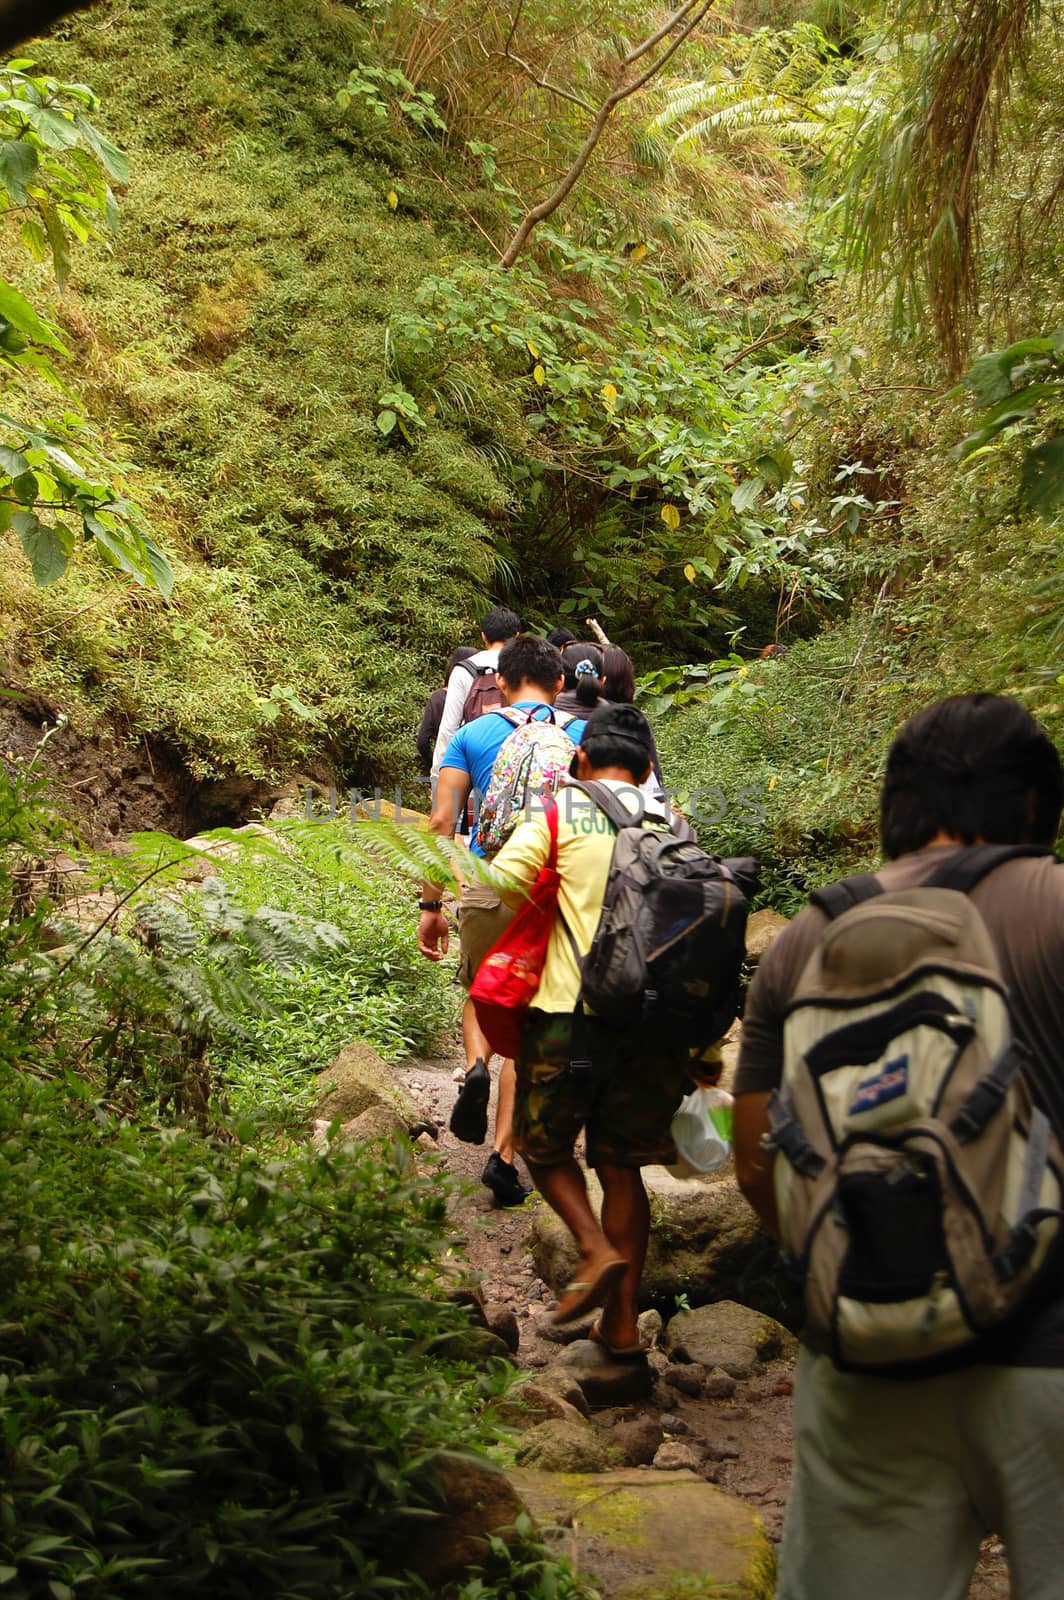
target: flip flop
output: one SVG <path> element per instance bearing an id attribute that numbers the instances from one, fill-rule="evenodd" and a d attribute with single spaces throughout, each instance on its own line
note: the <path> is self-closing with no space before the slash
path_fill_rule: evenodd
<path id="1" fill-rule="evenodd" d="M 567 1284 L 550 1319 L 554 1325 L 560 1325 L 577 1320 L 596 1307 L 604 1303 L 614 1285 L 627 1272 L 628 1264 L 624 1258 L 615 1258 L 604 1263 L 591 1280 L 574 1280 Z"/>
<path id="2" fill-rule="evenodd" d="M 602 1333 L 600 1323 L 596 1320 L 589 1329 L 587 1335 L 588 1339 L 602 1347 L 610 1357 L 616 1360 L 628 1360 L 645 1358 L 649 1347 L 641 1342 L 629 1345 L 619 1345 L 608 1341 Z"/>

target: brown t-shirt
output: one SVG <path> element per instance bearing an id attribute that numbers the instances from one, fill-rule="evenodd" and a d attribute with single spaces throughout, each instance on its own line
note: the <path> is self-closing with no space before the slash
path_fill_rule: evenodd
<path id="1" fill-rule="evenodd" d="M 1033 1053 L 1041 1078 L 1064 1093 L 1064 867 L 1048 856 L 1006 861 L 975 886 L 970 895 L 991 933 L 1010 997 L 1013 1021 L 1017 1034 Z M 801 974 L 828 921 L 823 911 L 808 905 L 774 941 L 759 964 L 746 1001 L 735 1094 L 767 1092 L 778 1086 L 782 1076 L 784 1016 Z M 1060 1289 L 1036 1312 L 1026 1311 L 1020 1324 L 1001 1336 L 989 1358 L 1019 1365 L 1064 1366 L 1064 1248 L 1056 1250 Z M 887 891 L 917 888 L 956 851 L 953 845 L 926 848 L 883 866 L 876 874 Z"/>

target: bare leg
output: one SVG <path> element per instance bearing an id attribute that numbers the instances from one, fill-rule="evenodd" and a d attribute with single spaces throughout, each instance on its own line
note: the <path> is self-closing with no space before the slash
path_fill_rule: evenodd
<path id="1" fill-rule="evenodd" d="M 512 1164 L 514 1159 L 513 1136 L 513 1118 L 516 1082 L 515 1066 L 512 1059 L 507 1058 L 503 1061 L 498 1080 L 496 1111 L 494 1149 L 505 1162 Z"/>
<path id="2" fill-rule="evenodd" d="M 625 1274 L 613 1288 L 605 1303 L 600 1322 L 603 1337 L 610 1343 L 621 1347 L 637 1343 L 638 1291 L 648 1246 L 650 1218 L 649 1203 L 639 1168 L 604 1165 L 596 1169 L 603 1188 L 602 1228 L 614 1252 L 629 1263 Z"/>
<path id="3" fill-rule="evenodd" d="M 594 1277 L 604 1263 L 616 1259 L 619 1253 L 606 1235 L 595 1216 L 589 1201 L 584 1174 L 574 1157 L 558 1164 L 546 1166 L 533 1163 L 525 1158 L 535 1185 L 572 1234 L 580 1254 L 580 1262 L 575 1274 L 577 1280 L 587 1281 Z"/>
<path id="4" fill-rule="evenodd" d="M 479 1057 L 489 1066 L 492 1056 L 491 1047 L 478 1025 L 473 1002 L 467 997 L 464 1003 L 462 1014 L 462 1028 L 467 1072 L 474 1064 Z"/>

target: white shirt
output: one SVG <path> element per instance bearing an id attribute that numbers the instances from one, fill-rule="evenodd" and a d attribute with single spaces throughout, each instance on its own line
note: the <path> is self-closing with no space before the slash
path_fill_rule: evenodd
<path id="1" fill-rule="evenodd" d="M 448 745 L 462 723 L 465 700 L 474 680 L 469 669 L 484 666 L 496 667 L 503 645 L 499 643 L 478 652 L 461 664 L 455 667 L 448 680 L 447 695 L 434 748 L 431 772 L 432 779 L 436 780 Z"/>

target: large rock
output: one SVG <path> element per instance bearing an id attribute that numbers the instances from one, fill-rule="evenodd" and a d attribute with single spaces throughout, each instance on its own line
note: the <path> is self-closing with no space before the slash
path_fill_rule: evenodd
<path id="1" fill-rule="evenodd" d="M 772 1318 L 733 1302 L 725 1301 L 676 1314 L 668 1323 L 665 1332 L 666 1347 L 682 1362 L 698 1363 L 707 1368 L 720 1368 L 734 1379 L 749 1378 L 761 1363 L 782 1357 L 790 1357 L 797 1354 L 797 1342 L 789 1332 Z"/>
<path id="2" fill-rule="evenodd" d="M 476 1326 L 471 1326 L 442 1334 L 433 1339 L 428 1346 L 427 1352 L 430 1357 L 484 1367 L 490 1360 L 499 1359 L 509 1362 L 511 1354 L 505 1342 L 489 1329 Z"/>
<path id="3" fill-rule="evenodd" d="M 395 1073 L 369 1045 L 361 1041 L 353 1041 L 343 1049 L 328 1068 L 317 1076 L 316 1083 L 321 1097 L 317 1112 L 318 1117 L 331 1121 L 338 1118 L 344 1124 L 360 1117 L 371 1107 L 386 1106 L 394 1110 L 408 1128 L 418 1121 L 417 1111 L 412 1101 L 397 1079 Z"/>
<path id="4" fill-rule="evenodd" d="M 788 919 L 771 908 L 765 908 L 753 914 L 748 921 L 746 931 L 746 950 L 747 958 L 751 965 L 756 965 L 776 938 L 788 925 Z"/>
<path id="5" fill-rule="evenodd" d="M 703 1179 L 676 1179 L 661 1168 L 649 1167 L 642 1172 L 651 1198 L 651 1238 L 640 1291 L 640 1304 L 670 1311 L 681 1294 L 693 1303 L 731 1299 L 753 1307 L 796 1327 L 800 1322 L 800 1304 L 792 1284 L 782 1274 L 777 1247 L 755 1218 L 730 1175 L 716 1175 Z M 568 1230 L 548 1207 L 537 1207 L 530 1219 L 530 1246 L 538 1274 L 557 1292 L 572 1278 L 578 1257 Z M 597 1209 L 602 1192 L 593 1173 L 588 1173 L 588 1188 Z"/>
<path id="6" fill-rule="evenodd" d="M 574 1420 L 557 1418 L 538 1423 L 524 1434 L 515 1455 L 519 1465 L 560 1473 L 597 1473 L 606 1469 L 609 1464 L 607 1449 L 601 1437 L 590 1423 L 578 1417 Z"/>
<path id="7" fill-rule="evenodd" d="M 397 1542 L 396 1559 L 406 1570 L 416 1572 L 434 1588 L 474 1566 L 483 1564 L 489 1554 L 488 1535 L 511 1536 L 517 1518 L 525 1508 L 515 1488 L 505 1475 L 489 1463 L 444 1453 L 432 1463 L 426 1474 L 432 1499 L 439 1515 L 404 1518 L 401 1536 Z"/>
<path id="8" fill-rule="evenodd" d="M 578 1569 L 588 1571 L 612 1600 L 649 1600 L 670 1594 L 687 1595 L 734 1594 L 738 1600 L 769 1600 L 774 1590 L 774 1560 L 761 1523 L 752 1508 L 689 1471 L 660 1472 L 637 1468 L 592 1475 L 558 1475 L 526 1469 L 512 1471 L 510 1478 L 533 1515 L 542 1523 L 566 1523 L 573 1529 L 564 1546 Z"/>
<path id="9" fill-rule="evenodd" d="M 652 1415 L 644 1415 L 618 1422 L 603 1435 L 608 1453 L 616 1464 L 627 1467 L 650 1465 L 663 1441 L 664 1433 L 662 1426 Z"/>
<path id="10" fill-rule="evenodd" d="M 545 1421 L 558 1420 L 577 1422 L 583 1421 L 583 1415 L 576 1405 L 544 1385 L 536 1382 L 526 1382 L 513 1389 L 496 1411 L 499 1419 L 511 1426 L 525 1431 Z M 574 1383 L 581 1400 L 583 1394 Z M 586 1414 L 586 1401 L 582 1403 Z"/>
<path id="11" fill-rule="evenodd" d="M 562 1367 L 576 1379 L 589 1405 L 595 1407 L 625 1405 L 645 1399 L 651 1393 L 653 1377 L 648 1361 L 641 1359 L 613 1359 L 601 1344 L 581 1339 L 567 1348 L 558 1358 L 558 1366 Z"/>

